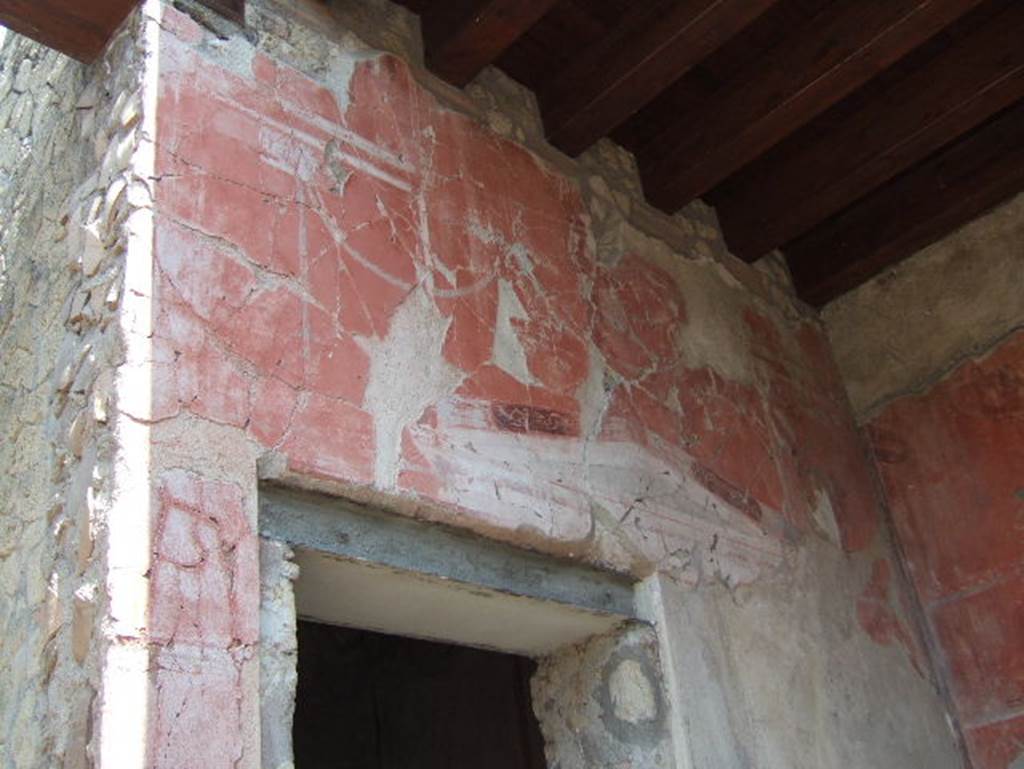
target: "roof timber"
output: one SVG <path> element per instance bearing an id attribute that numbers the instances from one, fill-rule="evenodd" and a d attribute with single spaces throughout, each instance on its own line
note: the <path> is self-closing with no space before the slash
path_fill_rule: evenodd
<path id="1" fill-rule="evenodd" d="M 1024 97 L 1024 4 L 1010 0 L 999 12 L 987 16 L 949 44 L 940 46 L 893 77 L 853 103 L 822 116 L 821 125 L 796 133 L 735 176 L 713 199 L 729 238 L 729 248 L 749 262 L 796 238 Z"/>
<path id="2" fill-rule="evenodd" d="M 798 294 L 812 305 L 822 305 L 893 264 L 936 241 L 988 211 L 1024 189 L 1024 101 L 1020 101 L 974 131 L 784 247 Z"/>
<path id="3" fill-rule="evenodd" d="M 547 135 L 551 143 L 572 155 L 577 155 L 653 100 L 667 87 L 774 5 L 779 0 L 684 0 L 664 13 L 655 5 L 648 14 L 639 13 L 627 24 L 584 52 L 539 91 L 538 97 L 542 107 Z"/>
<path id="4" fill-rule="evenodd" d="M 101 53 L 110 38 L 139 0 L 93 0 L 87 3 L 76 0 L 0 0 L 0 24 L 16 32 L 83 62 L 91 62 Z"/>
<path id="5" fill-rule="evenodd" d="M 841 0 L 818 15 L 794 40 L 786 41 L 746 67 L 700 107 L 700 115 L 683 115 L 638 156 L 647 195 L 653 204 L 671 212 L 706 193 L 774 145 L 861 86 L 979 4 L 979 0 Z"/>

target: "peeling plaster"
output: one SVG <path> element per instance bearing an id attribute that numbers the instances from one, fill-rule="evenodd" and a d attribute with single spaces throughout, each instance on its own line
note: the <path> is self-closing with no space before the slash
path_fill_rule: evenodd
<path id="1" fill-rule="evenodd" d="M 519 381 L 529 384 L 538 384 L 530 372 L 525 352 L 513 324 L 514 321 L 527 321 L 529 316 L 508 280 L 498 279 L 498 303 L 493 363 L 509 373 Z"/>
<path id="2" fill-rule="evenodd" d="M 401 460 L 401 443 L 404 430 L 422 416 L 427 407 L 449 395 L 463 379 L 464 375 L 447 363 L 441 353 L 443 343 L 450 326 L 450 319 L 443 316 L 425 289 L 419 286 L 412 290 L 398 308 L 392 320 L 389 335 L 372 349 L 369 381 L 366 392 L 366 408 L 373 416 L 376 438 L 379 447 L 375 468 L 375 482 L 379 488 L 390 489 L 395 487 Z"/>
<path id="3" fill-rule="evenodd" d="M 145 149 L 159 162 L 138 184 L 111 184 L 90 206 L 142 206 L 123 221 L 141 249 L 126 291 L 115 280 L 73 287 L 57 301 L 75 333 L 101 327 L 110 312 L 138 345 L 93 359 L 88 347 L 37 358 L 61 361 L 59 413 L 51 423 L 43 400 L 19 412 L 15 445 L 55 436 L 64 451 L 57 473 L 98 456 L 104 424 L 115 424 L 130 460 L 99 468 L 96 486 L 116 471 L 121 517 L 109 533 L 91 519 L 109 503 L 101 494 L 56 527 L 89 558 L 107 533 L 121 549 L 94 624 L 116 634 L 89 682 L 102 677 L 101 717 L 114 699 L 134 720 L 153 765 L 251 769 L 259 765 L 260 664 L 281 689 L 261 697 L 288 712 L 288 556 L 264 542 L 263 561 L 278 564 L 276 608 L 263 614 L 265 645 L 257 641 L 256 472 L 305 486 L 326 488 L 528 547 L 642 576 L 657 572 L 679 590 L 669 611 L 703 604 L 719 632 L 691 646 L 718 674 L 740 682 L 735 694 L 719 691 L 706 734 L 739 757 L 763 756 L 766 769 L 878 766 L 849 748 L 868 732 L 881 750 L 906 750 L 906 767 L 944 767 L 934 698 L 900 649 L 875 643 L 855 621 L 857 590 L 888 545 L 878 531 L 875 497 L 821 331 L 792 297 L 782 277 L 739 264 L 726 253 L 711 211 L 697 206 L 671 219 L 644 206 L 629 155 L 604 142 L 575 163 L 542 144 L 533 98 L 505 78 L 486 75 L 468 96 L 432 80 L 409 52 L 409 16 L 370 9 L 252 0 L 247 31 L 227 38 L 152 0 L 147 28 L 158 44 L 145 69 L 161 89 Z M 663 643 L 651 627 L 638 626 L 545 660 L 536 701 L 561 769 L 597 765 L 672 766 L 669 711 L 685 700 L 657 688 Z M 10 567 L 22 539 L 6 552 L 0 584 L 16 584 L 24 619 L 35 609 L 65 646 L 49 657 L 61 672 L 85 637 L 68 629 L 79 593 L 79 629 L 87 623 L 89 593 L 68 576 Z M 21 323 L 5 339 L 1 403 L 51 376 L 33 355 L 37 329 Z M 827 703 L 845 701 L 856 714 L 884 711 L 896 695 L 865 681 L 900 680 L 901 744 L 895 747 L 863 719 L 849 729 L 829 726 Z M 55 217 L 46 227 L 74 243 L 61 259 L 100 276 L 95 241 L 104 229 L 64 232 Z M 395 22 L 374 32 L 414 62 L 371 52 L 329 17 Z M 5 734 L 29 735 L 38 707 L 29 696 L 5 712 Z M 92 365 L 124 356 L 112 402 L 107 384 L 92 392 Z M 121 134 L 96 138 L 95 156 L 114 162 L 131 154 Z M 53 522 L 32 516 L 17 532 L 36 552 Z M 8 117 L 18 138 L 43 113 L 32 100 Z M 813 533 L 826 509 L 845 553 Z M 280 734 L 265 764 L 288 766 L 286 736 Z M 126 732 L 112 720 L 98 724 L 111 751 Z M 796 733 L 807 750 L 796 758 L 777 736 Z M 92 108 L 82 110 L 83 129 L 100 134 Z M 638 745 L 627 733 L 649 723 L 657 725 Z M 130 99 L 112 113 L 134 121 Z M 18 621 L 9 637 L 19 640 L 31 623 Z M 21 296 L 36 296 L 26 270 Z M 53 468 L 20 458 L 43 474 Z M 928 736 L 906 747 L 905 734 Z M 73 220 L 91 224 L 91 208 Z"/>

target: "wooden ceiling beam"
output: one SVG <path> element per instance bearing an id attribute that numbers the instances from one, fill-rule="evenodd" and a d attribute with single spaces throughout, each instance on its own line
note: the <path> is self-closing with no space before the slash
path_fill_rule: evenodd
<path id="1" fill-rule="evenodd" d="M 891 84 L 851 114 L 822 115 L 822 122 L 830 123 L 829 129 L 806 138 L 803 131 L 795 134 L 726 183 L 724 193 L 714 200 L 731 252 L 750 262 L 795 238 L 1024 97 L 1024 4 L 1011 0 L 1002 11 Z"/>
<path id="2" fill-rule="evenodd" d="M 79 0 L 0 0 L 0 24 L 16 32 L 83 62 L 91 62 L 101 53 L 112 35 L 139 0 L 92 0 L 86 3 Z"/>
<path id="3" fill-rule="evenodd" d="M 699 107 L 699 114 L 680 115 L 647 149 L 641 151 L 638 159 L 649 199 L 658 207 L 671 212 L 709 191 L 723 180 L 843 98 L 979 4 L 982 0 L 842 0 L 817 15 L 807 26 L 740 71 Z"/>
<path id="4" fill-rule="evenodd" d="M 196 0 L 200 3 L 208 7 L 223 16 L 239 24 L 245 25 L 245 18 L 246 0 Z"/>
<path id="5" fill-rule="evenodd" d="M 821 306 L 895 263 L 938 240 L 1016 194 L 1024 190 L 1024 101 L 1020 101 L 961 139 L 783 248 L 799 295 L 811 305 Z"/>
<path id="6" fill-rule="evenodd" d="M 628 22 L 577 57 L 538 92 L 548 140 L 573 157 L 610 132 L 659 95 L 662 91 L 781 0 L 679 0 L 666 11 L 663 5 L 653 4 L 649 12 L 631 11 Z"/>
<path id="7" fill-rule="evenodd" d="M 471 81 L 480 71 L 493 62 L 556 4 L 556 0 L 436 0 L 422 11 L 421 20 L 427 65 L 435 74 L 460 87 Z"/>

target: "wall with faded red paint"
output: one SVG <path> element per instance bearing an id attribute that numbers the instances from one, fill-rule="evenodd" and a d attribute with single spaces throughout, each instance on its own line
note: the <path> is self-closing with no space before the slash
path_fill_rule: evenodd
<path id="1" fill-rule="evenodd" d="M 984 356 L 967 361 L 923 394 L 894 400 L 869 422 L 869 432 L 911 575 L 926 610 L 977 769 L 1016 769 L 1024 753 L 1024 472 L 1024 334 L 1018 332 Z"/>
<path id="2" fill-rule="evenodd" d="M 342 33 L 322 4 L 253 2 L 249 35 L 212 33 L 169 4 L 148 0 L 145 136 L 132 193 L 139 206 L 124 294 L 125 360 L 118 379 L 120 421 L 144 439 L 120 481 L 148 493 L 137 515 L 119 518 L 121 554 L 110 577 L 112 643 L 147 681 L 143 708 L 115 666 L 103 695 L 106 730 L 143 717 L 147 766 L 210 768 L 260 765 L 258 480 L 311 487 L 642 577 L 659 571 L 678 592 L 676 609 L 705 621 L 673 628 L 697 633 L 694 646 L 678 647 L 684 685 L 701 680 L 709 695 L 684 706 L 722 708 L 697 714 L 690 760 L 697 765 L 868 769 L 888 763 L 910 769 L 960 766 L 883 527 L 869 465 L 821 326 L 771 274 L 735 262 L 706 216 L 657 217 L 612 180 L 593 156 L 576 164 L 544 147 L 517 144 L 484 125 L 484 112 L 399 57 L 370 51 Z"/>
<path id="3" fill-rule="evenodd" d="M 1018 196 L 832 303 L 822 312 L 839 367 L 859 421 L 865 425 L 885 489 L 896 534 L 926 618 L 939 674 L 956 705 L 976 769 L 1018 769 L 1024 762 L 1024 552 L 1024 336 L 1024 258 L 1024 196 Z"/>
<path id="4" fill-rule="evenodd" d="M 327 88 L 258 52 L 244 75 L 214 65 L 188 44 L 197 32 L 180 19 L 179 37 L 167 33 L 162 65 L 156 188 L 156 373 L 152 419 L 165 420 L 184 414 L 240 429 L 266 450 L 280 452 L 290 473 L 396 493 L 476 525 L 557 542 L 592 558 L 590 496 L 598 491 L 619 526 L 633 525 L 642 541 L 625 566 L 637 570 L 655 565 L 693 537 L 648 499 L 624 499 L 653 465 L 698 501 L 721 503 L 725 551 L 754 566 L 772 563 L 782 539 L 810 531 L 822 498 L 829 499 L 829 520 L 820 522 L 851 552 L 869 547 L 877 530 L 877 511 L 868 469 L 822 332 L 810 317 L 788 316 L 756 295 L 734 291 L 735 333 L 725 342 L 744 363 L 744 377 L 734 378 L 683 353 L 686 336 L 702 334 L 715 319 L 691 316 L 677 276 L 636 252 L 623 251 L 610 263 L 597 260 L 580 183 L 444 105 L 414 81 L 408 67 L 393 56 L 374 57 L 353 67 L 345 105 Z"/>

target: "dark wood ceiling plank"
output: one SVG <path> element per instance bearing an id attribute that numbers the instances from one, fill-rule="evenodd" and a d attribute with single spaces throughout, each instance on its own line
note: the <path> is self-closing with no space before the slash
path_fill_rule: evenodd
<path id="1" fill-rule="evenodd" d="M 549 141 L 571 155 L 576 155 L 613 130 L 698 63 L 780 0 L 679 0 L 668 5 L 652 4 L 649 12 L 633 11 L 627 23 L 582 53 L 538 91 Z"/>
<path id="2" fill-rule="evenodd" d="M 139 0 L 92 0 L 86 3 L 79 0 L 0 0 L 0 24 L 16 32 L 83 62 L 91 62 L 101 53 L 110 37 Z"/>
<path id="3" fill-rule="evenodd" d="M 634 114 L 611 134 L 611 138 L 638 155 L 684 114 L 697 114 L 697 106 L 711 98 L 721 85 L 784 40 L 791 37 L 834 0 L 779 0 L 781 1 L 763 14 L 662 92 L 651 104 Z"/>
<path id="4" fill-rule="evenodd" d="M 593 16 L 594 7 L 603 8 L 603 3 L 587 2 L 585 8 L 582 2 L 560 0 L 533 26 L 502 54 L 493 64 L 514 79 L 536 92 L 542 84 L 556 72 L 567 66 L 578 51 L 597 44 L 609 31 L 602 18 Z"/>
<path id="5" fill-rule="evenodd" d="M 834 127 L 810 138 L 798 131 L 727 183 L 728 191 L 715 202 L 731 252 L 750 262 L 795 238 L 1004 109 L 1024 97 L 1024 4 L 1013 0 L 1004 11 L 885 88 L 860 109 L 832 122 Z"/>
<path id="6" fill-rule="evenodd" d="M 736 74 L 693 114 L 681 115 L 638 157 L 647 195 L 656 206 L 671 212 L 704 193 L 818 115 L 979 4 L 982 0 L 842 0 L 821 12 L 811 23 Z"/>
<path id="7" fill-rule="evenodd" d="M 223 16 L 237 23 L 245 25 L 245 16 L 246 0 L 197 0 L 197 1 Z"/>
<path id="8" fill-rule="evenodd" d="M 812 305 L 821 306 L 906 257 L 940 239 L 1024 189 L 1024 101 L 1020 102 L 860 201 L 784 247 L 798 294 Z"/>
<path id="9" fill-rule="evenodd" d="M 439 0 L 426 7 L 421 16 L 421 20 L 427 63 L 432 71 L 455 85 L 464 86 L 484 68 L 492 63 L 555 5 L 555 0 Z"/>

